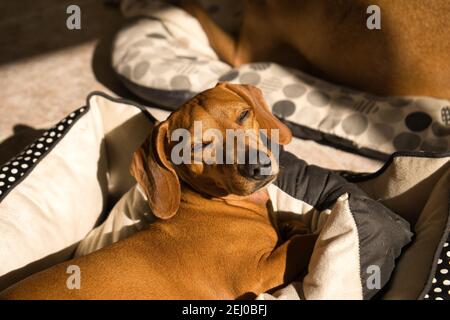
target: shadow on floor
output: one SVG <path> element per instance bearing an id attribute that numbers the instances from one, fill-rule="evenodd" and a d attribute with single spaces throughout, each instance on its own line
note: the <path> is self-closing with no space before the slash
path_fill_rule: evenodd
<path id="1" fill-rule="evenodd" d="M 46 53 L 78 45 L 98 38 L 121 23 L 123 18 L 117 5 L 111 0 L 80 0 L 76 1 L 66 0 L 24 0 L 20 1 L 0 1 L 0 48 L 0 65 Z M 70 15 L 66 13 L 67 7 L 72 4 L 79 5 L 81 12 L 81 30 L 69 30 L 66 25 L 66 21 Z"/>
<path id="2" fill-rule="evenodd" d="M 92 57 L 91 66 L 96 80 L 120 97 L 134 101 L 147 106 L 149 103 L 130 92 L 120 80 L 118 75 L 114 70 L 112 66 L 112 47 L 116 35 L 126 23 L 124 19 L 124 23 L 112 28 L 106 33 L 105 32 L 98 42 Z"/>
<path id="3" fill-rule="evenodd" d="M 11 136 L 0 142 L 0 166 L 7 162 L 12 158 L 19 154 L 26 146 L 30 144 L 39 137 L 46 131 L 42 129 L 36 129 L 22 124 L 18 124 L 13 127 L 14 132 Z"/>
<path id="4" fill-rule="evenodd" d="M 91 66 L 95 77 L 97 81 L 98 81 L 110 90 L 115 93 L 119 96 L 126 98 L 131 94 L 124 86 L 119 79 L 112 67 L 111 57 L 112 45 L 116 34 L 120 29 L 121 26 L 116 26 L 114 29 L 110 30 L 102 36 L 102 37 L 98 42 L 95 48 L 91 62 Z"/>

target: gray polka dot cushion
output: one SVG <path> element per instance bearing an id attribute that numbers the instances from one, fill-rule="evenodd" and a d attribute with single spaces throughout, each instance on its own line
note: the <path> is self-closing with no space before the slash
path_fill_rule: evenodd
<path id="1" fill-rule="evenodd" d="M 230 70 L 230 66 L 220 61 L 214 51 L 209 45 L 207 38 L 198 22 L 185 12 L 164 2 L 152 1 L 124 1 L 121 6 L 126 17 L 135 18 L 117 36 L 115 41 L 112 59 L 114 68 L 130 89 L 140 96 L 148 101 L 172 108 L 176 107 L 196 93 L 202 91 L 216 83 L 219 77 Z M 136 20 L 136 16 L 146 16 Z"/>
<path id="2" fill-rule="evenodd" d="M 326 82 L 296 70 L 283 67 L 269 62 L 244 65 L 235 70 L 218 59 L 201 27 L 195 19 L 180 9 L 157 1 L 147 1 L 125 0 L 122 7 L 125 16 L 135 19 L 118 33 L 113 50 L 113 67 L 128 88 L 143 99 L 162 106 L 174 109 L 191 96 L 222 81 L 256 85 L 261 88 L 274 113 L 288 123 L 297 137 L 314 140 L 380 159 L 386 159 L 388 154 L 397 151 L 450 151 L 450 101 L 428 97 L 379 97 Z M 219 23 L 225 19 L 218 18 L 231 12 L 229 16 L 235 18 L 225 26 L 229 29 L 236 28 L 239 22 L 239 11 L 230 12 L 230 7 L 215 1 L 207 6 Z"/>

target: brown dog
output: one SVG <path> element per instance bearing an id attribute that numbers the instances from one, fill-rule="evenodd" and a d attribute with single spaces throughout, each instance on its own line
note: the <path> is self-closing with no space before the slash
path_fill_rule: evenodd
<path id="1" fill-rule="evenodd" d="M 204 130 L 214 128 L 223 134 L 228 129 L 248 129 L 257 133 L 260 128 L 279 132 L 279 142 L 285 144 L 291 140 L 291 131 L 271 114 L 258 89 L 254 87 L 225 84 L 219 85 L 196 96 L 153 129 L 151 135 L 135 153 L 130 171 L 147 195 L 150 208 L 159 219 L 144 230 L 128 238 L 86 256 L 65 262 L 25 279 L 2 293 L 1 298 L 16 299 L 233 299 L 262 293 L 298 278 L 306 270 L 316 237 L 296 235 L 280 245 L 278 235 L 271 221 L 267 192 L 263 187 L 273 180 L 278 172 L 278 166 L 271 151 L 259 144 L 259 151 L 266 153 L 271 162 L 252 164 L 223 164 L 205 163 L 174 165 L 170 155 L 175 145 L 170 138 L 176 129 L 183 128 L 192 132 L 195 121 L 201 121 Z M 67 268 L 71 265 L 79 266 L 81 273 L 81 289 L 67 289 L 66 282 L 68 277 Z M 187 143 L 194 149 L 204 149 L 223 141 L 191 140 Z M 260 170 L 262 166 L 270 166 L 270 173 L 263 176 Z"/>
<path id="2" fill-rule="evenodd" d="M 450 5 L 450 0 L 335 0 L 244 0 L 243 21 L 236 39 L 219 28 L 200 5 L 194 0 L 181 0 L 180 5 L 195 17 L 200 22 L 213 48 L 221 59 L 234 66 L 254 61 L 272 61 L 299 68 L 325 79 L 377 94 L 386 95 L 427 95 L 450 99 Z M 370 16 L 365 12 L 370 5 L 378 5 L 381 10 L 381 29 L 368 30 L 365 20 Z"/>

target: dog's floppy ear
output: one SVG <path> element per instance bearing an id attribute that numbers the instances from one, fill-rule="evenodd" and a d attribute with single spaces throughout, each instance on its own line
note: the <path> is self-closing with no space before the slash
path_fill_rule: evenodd
<path id="1" fill-rule="evenodd" d="M 268 137 L 271 138 L 271 129 L 279 129 L 279 144 L 288 144 L 292 138 L 292 133 L 290 129 L 277 118 L 273 115 L 264 99 L 261 90 L 254 86 L 250 85 L 242 85 L 227 83 L 218 83 L 217 86 L 229 89 L 230 90 L 237 94 L 253 107 L 255 112 L 256 118 L 261 128 L 267 129 Z"/>
<path id="2" fill-rule="evenodd" d="M 163 122 L 154 127 L 150 135 L 133 155 L 132 161 L 130 169 L 131 174 L 136 180 L 145 193 L 147 197 L 149 205 L 154 215 L 162 219 L 168 219 L 175 215 L 179 207 L 181 194 L 180 183 L 176 173 L 169 161 L 166 154 L 166 150 L 168 139 L 168 122 Z"/>

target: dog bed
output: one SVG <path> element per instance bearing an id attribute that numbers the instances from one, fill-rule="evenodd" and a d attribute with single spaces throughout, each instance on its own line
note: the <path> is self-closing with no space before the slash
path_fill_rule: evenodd
<path id="1" fill-rule="evenodd" d="M 295 136 L 320 142 L 386 161 L 389 154 L 398 151 L 450 151 L 450 101 L 429 97 L 380 97 L 326 82 L 299 71 L 268 62 L 247 64 L 235 69 L 221 61 L 209 45 L 207 37 L 196 20 L 181 9 L 158 1 L 123 0 L 122 13 L 132 21 L 118 33 L 113 46 L 112 61 L 113 67 L 126 86 L 137 95 L 150 102 L 173 109 L 195 94 L 215 85 L 219 81 L 256 85 L 262 90 L 274 113 L 289 124 Z M 239 1 L 203 1 L 207 10 L 215 20 L 230 32 L 236 31 L 240 18 Z"/>
<path id="2" fill-rule="evenodd" d="M 270 188 L 271 198 L 277 211 L 292 211 L 314 231 L 319 232 L 319 239 L 313 254 L 307 276 L 301 282 L 292 284 L 272 295 L 264 294 L 260 298 L 297 298 L 318 299 L 333 298 L 366 299 L 375 297 L 390 299 L 449 299 L 449 266 L 448 240 L 450 153 L 419 153 L 397 154 L 379 171 L 373 174 L 340 176 L 330 171 L 307 165 L 301 160 L 286 152 L 282 154 L 281 160 L 287 169 Z M 88 97 L 86 106 L 78 109 L 46 132 L 19 155 L 0 168 L 0 254 L 2 261 L 0 268 L 0 290 L 33 273 L 70 258 L 75 254 L 83 254 L 123 238 L 153 220 L 142 200 L 142 194 L 129 173 L 129 166 L 132 153 L 146 137 L 153 126 L 154 118 L 140 105 L 123 100 L 114 99 L 100 93 L 94 93 Z M 372 272 L 379 273 L 379 285 L 367 290 Z M 168 115 L 155 109 L 151 111 L 160 119 Z M 409 224 L 414 234 L 412 241 L 406 246 L 410 239 Z"/>

